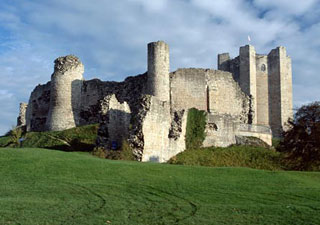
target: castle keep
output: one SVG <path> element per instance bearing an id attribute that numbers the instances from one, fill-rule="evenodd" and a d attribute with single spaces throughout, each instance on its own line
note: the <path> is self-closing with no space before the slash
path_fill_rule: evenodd
<path id="1" fill-rule="evenodd" d="M 170 72 L 169 47 L 164 41 L 148 43 L 148 71 L 143 74 L 126 78 L 123 82 L 107 82 L 96 79 L 87 81 L 83 79 L 84 66 L 76 56 L 61 57 L 55 60 L 54 72 L 47 84 L 37 86 L 31 94 L 28 105 L 21 103 L 18 125 L 25 125 L 28 131 L 62 130 L 78 126 L 99 123 L 97 145 L 109 150 L 113 142 L 119 145 L 125 140 L 129 143 L 137 160 L 164 162 L 185 149 L 185 137 L 188 109 L 196 108 L 207 112 L 206 138 L 202 146 L 226 146 L 237 143 L 238 139 L 245 136 L 253 136 L 261 139 L 270 145 L 272 136 L 280 136 L 288 119 L 292 117 L 292 83 L 291 60 L 287 55 L 284 47 L 275 48 L 267 55 L 256 54 L 254 47 L 249 45 L 240 48 L 238 57 L 231 59 L 228 53 L 218 54 L 218 70 L 188 68 Z"/>

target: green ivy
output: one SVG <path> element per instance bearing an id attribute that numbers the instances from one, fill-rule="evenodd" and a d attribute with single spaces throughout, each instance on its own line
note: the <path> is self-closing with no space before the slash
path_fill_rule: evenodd
<path id="1" fill-rule="evenodd" d="M 206 118 L 207 115 L 205 111 L 196 109 L 195 108 L 191 108 L 188 112 L 187 120 L 186 137 L 186 149 L 196 149 L 201 147 L 203 142 L 205 138 L 205 134 Z"/>

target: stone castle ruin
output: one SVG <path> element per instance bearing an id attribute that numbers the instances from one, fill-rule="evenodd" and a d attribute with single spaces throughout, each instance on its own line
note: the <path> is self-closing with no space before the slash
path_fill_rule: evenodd
<path id="1" fill-rule="evenodd" d="M 239 56 L 233 59 L 226 53 L 218 55 L 218 70 L 187 68 L 170 72 L 169 47 L 164 41 L 148 43 L 148 71 L 143 74 L 126 78 L 123 82 L 105 82 L 98 79 L 84 80 L 83 76 L 84 66 L 77 57 L 69 55 L 55 60 L 54 72 L 47 84 L 37 86 L 31 94 L 28 105 L 22 102 L 18 119 L 18 125 L 25 125 L 28 131 L 64 130 L 77 126 L 100 123 L 98 134 L 97 145 L 110 150 L 115 142 L 119 145 L 125 140 L 129 143 L 137 160 L 164 162 L 185 149 L 185 138 L 188 109 L 193 108 L 206 111 L 207 115 L 206 137 L 202 146 L 226 146 L 237 143 L 238 137 L 249 136 L 259 138 L 270 145 L 272 136 L 280 136 L 288 119 L 292 117 L 292 83 L 291 60 L 287 55 L 284 47 L 275 48 L 267 55 L 256 54 L 254 47 L 249 45 L 241 47 Z"/>

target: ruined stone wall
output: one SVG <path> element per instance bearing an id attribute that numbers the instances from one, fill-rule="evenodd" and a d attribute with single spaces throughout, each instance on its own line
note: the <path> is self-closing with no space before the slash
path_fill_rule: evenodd
<path id="1" fill-rule="evenodd" d="M 79 115 L 80 117 L 80 125 L 85 125 L 89 124 L 98 123 L 99 121 L 98 115 L 100 110 L 100 101 L 106 96 L 110 96 L 115 93 L 115 89 L 119 86 L 120 86 L 118 82 L 105 82 L 101 81 L 98 79 L 94 79 L 92 80 L 84 81 L 82 86 L 81 97 L 81 107 Z"/>
<path id="2" fill-rule="evenodd" d="M 65 57 L 60 57 L 55 60 L 55 65 L 54 72 L 51 77 L 51 86 L 50 107 L 48 119 L 47 126 L 49 130 L 63 130 L 75 127 L 75 126 L 79 125 L 79 116 L 81 104 L 81 91 L 83 79 L 84 66 L 78 58 L 70 55 Z"/>
<path id="3" fill-rule="evenodd" d="M 182 110 L 180 111 L 176 111 L 171 113 L 171 127 L 169 133 L 169 147 L 168 151 L 164 152 L 165 161 L 169 160 L 171 158 L 181 152 L 183 152 L 186 148 L 186 144 L 185 140 L 187 121 L 187 112 L 186 110 Z M 175 130 L 174 135 L 172 135 L 172 130 Z"/>
<path id="4" fill-rule="evenodd" d="M 19 111 L 19 115 L 17 119 L 17 126 L 25 126 L 26 124 L 26 112 L 28 104 L 26 103 L 20 103 Z"/>
<path id="5" fill-rule="evenodd" d="M 28 106 L 26 112 L 26 121 L 27 131 L 44 131 L 48 130 L 48 129 L 46 125 L 47 123 L 50 104 L 50 98 L 51 82 L 48 82 L 47 84 L 35 86 L 37 87 L 32 91 L 29 99 Z"/>
<path id="6" fill-rule="evenodd" d="M 169 149 L 169 131 L 171 122 L 170 119 L 170 106 L 168 103 L 160 101 L 156 98 L 152 96 L 151 101 L 150 109 L 147 113 L 145 118 L 143 122 L 143 126 L 142 131 L 144 135 L 144 148 L 143 152 L 142 161 L 151 161 L 162 162 L 168 160 L 164 157 L 163 153 Z"/>
<path id="7" fill-rule="evenodd" d="M 266 143 L 267 145 L 272 146 L 272 132 L 269 126 L 260 125 L 244 124 L 236 124 L 236 130 L 235 135 L 241 137 L 255 137 L 260 139 Z"/>
<path id="8" fill-rule="evenodd" d="M 99 114 L 100 106 L 100 101 L 106 96 L 114 94 L 121 104 L 126 100 L 131 108 L 134 104 L 133 102 L 140 98 L 144 88 L 145 88 L 147 81 L 147 73 L 143 74 L 126 78 L 123 82 L 107 82 L 96 79 L 91 80 L 83 82 L 81 98 L 80 121 L 80 125 L 85 125 L 99 122 L 97 115 Z"/>
<path id="9" fill-rule="evenodd" d="M 221 147 L 226 147 L 228 146 L 236 143 L 235 135 L 236 129 L 235 122 L 233 117 L 229 115 L 221 115 L 209 114 L 207 117 L 207 123 L 205 131 L 206 135 L 205 139 L 203 143 L 203 147 L 208 147 L 212 146 Z"/>
<path id="10" fill-rule="evenodd" d="M 120 149 L 122 145 L 123 141 L 128 140 L 129 136 L 129 128 L 131 117 L 131 112 L 129 106 L 126 102 L 120 103 L 117 99 L 115 95 L 109 95 L 105 97 L 100 102 L 100 106 L 101 108 L 99 113 L 100 123 L 98 134 L 98 140 L 99 146 L 103 146 L 106 149 L 114 149 L 112 148 Z M 112 143 L 115 143 L 115 146 L 112 146 Z"/>
<path id="11" fill-rule="evenodd" d="M 205 69 L 195 69 L 180 69 L 170 74 L 171 82 L 171 99 L 172 109 L 176 110 L 180 110 L 184 109 L 187 110 L 194 107 L 200 110 L 209 111 L 215 114 L 228 114 L 232 116 L 237 117 L 239 121 L 248 122 L 251 107 L 249 97 L 242 91 L 237 82 L 233 78 L 231 73 L 222 71 Z"/>
<path id="12" fill-rule="evenodd" d="M 218 70 L 225 71 L 229 71 L 230 73 L 230 62 L 231 62 L 229 53 L 221 53 L 223 54 L 218 54 L 218 59 L 217 63 L 218 67 Z"/>
<path id="13" fill-rule="evenodd" d="M 187 114 L 185 110 L 171 112 L 170 105 L 166 102 L 161 101 L 158 99 L 152 96 L 150 103 L 150 107 L 146 114 L 142 123 L 143 142 L 144 142 L 143 152 L 141 160 L 142 161 L 165 162 L 175 155 L 185 150 L 185 138 L 187 118 Z"/>
<path id="14" fill-rule="evenodd" d="M 240 58 L 239 56 L 237 57 L 229 60 L 229 70 L 223 70 L 226 71 L 231 72 L 235 81 L 239 83 L 240 83 Z"/>
<path id="15" fill-rule="evenodd" d="M 170 106 L 167 102 L 161 101 L 154 96 L 147 95 L 143 95 L 131 102 L 131 111 L 127 102 L 120 103 L 114 94 L 105 97 L 101 102 L 100 125 L 98 133 L 97 145 L 103 147 L 110 151 L 112 142 L 116 141 L 120 149 L 122 141 L 127 140 L 135 156 L 138 161 L 144 161 L 165 162 L 175 155 L 185 150 L 185 136 L 187 115 L 184 110 L 177 112 L 170 112 Z"/>
<path id="16" fill-rule="evenodd" d="M 178 111 L 179 110 L 193 108 L 193 107 L 198 109 L 207 111 L 207 86 L 206 69 L 199 69 L 191 68 L 189 69 L 180 69 L 170 74 L 171 86 L 170 91 L 171 89 L 171 104 L 173 109 Z"/>
<path id="17" fill-rule="evenodd" d="M 255 137 L 260 139 L 270 146 L 272 145 L 272 134 L 271 130 L 269 126 L 257 125 L 247 124 L 240 122 L 240 123 L 233 117 L 229 115 L 222 115 L 208 114 L 207 121 L 208 119 L 207 125 L 205 130 L 206 134 L 206 137 L 203 143 L 203 147 L 208 147 L 212 146 L 221 147 L 226 147 L 233 144 L 237 144 L 237 137 Z"/>
<path id="18" fill-rule="evenodd" d="M 231 73 L 222 71 L 211 70 L 207 70 L 208 88 L 208 108 L 210 113 L 215 114 L 224 115 L 229 115 L 235 118 L 234 119 L 247 123 L 249 118 L 250 108 L 250 104 L 249 97 L 243 92 L 239 86 L 234 80 Z"/>
<path id="19" fill-rule="evenodd" d="M 257 73 L 256 77 L 257 89 L 256 87 L 257 93 L 257 114 L 256 112 L 257 118 L 257 124 L 265 125 L 269 125 L 269 110 L 268 83 L 268 57 L 265 55 L 257 55 L 256 58 L 256 73 Z"/>

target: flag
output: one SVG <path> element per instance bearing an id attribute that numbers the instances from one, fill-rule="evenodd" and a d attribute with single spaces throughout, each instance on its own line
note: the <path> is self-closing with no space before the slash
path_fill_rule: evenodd
<path id="1" fill-rule="evenodd" d="M 251 39 L 250 36 L 248 34 L 248 40 L 250 43 Z"/>

